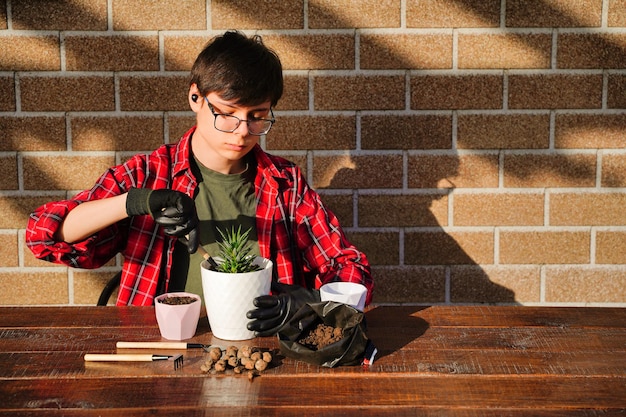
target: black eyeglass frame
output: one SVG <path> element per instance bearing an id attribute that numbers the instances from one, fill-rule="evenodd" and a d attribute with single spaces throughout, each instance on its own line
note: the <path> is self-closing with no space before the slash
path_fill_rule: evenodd
<path id="1" fill-rule="evenodd" d="M 206 96 L 205 97 L 208 106 L 214 117 L 214 126 L 216 130 L 227 133 L 231 133 L 238 129 L 242 122 L 247 122 L 249 134 L 256 136 L 260 136 L 264 135 L 268 133 L 275 122 L 275 118 L 271 106 L 270 109 L 271 119 L 259 118 L 251 120 L 238 118 L 237 116 L 219 113 L 216 112 L 215 109 Z M 227 130 L 221 129 L 217 127 L 217 117 L 220 116 L 237 120 L 237 123 L 233 129 Z M 260 133 L 255 133 L 250 130 L 250 122 L 258 122 L 260 121 L 265 122 L 269 122 L 267 129 Z"/>

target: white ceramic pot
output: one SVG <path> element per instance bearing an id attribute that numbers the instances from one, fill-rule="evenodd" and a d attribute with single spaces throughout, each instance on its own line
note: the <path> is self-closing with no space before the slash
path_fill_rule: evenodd
<path id="1" fill-rule="evenodd" d="M 201 310 L 201 298 L 195 294 L 184 292 L 175 292 L 163 294 L 155 298 L 155 312 L 157 321 L 162 337 L 171 340 L 183 340 L 188 339 L 194 336 L 196 332 Z M 177 297 L 175 296 L 192 297 L 197 301 L 187 304 L 174 305 L 161 303 L 161 300 L 170 297 Z"/>
<path id="2" fill-rule="evenodd" d="M 246 340 L 254 338 L 254 333 L 246 328 L 250 320 L 246 317 L 246 313 L 254 308 L 253 299 L 259 296 L 269 294 L 271 284 L 273 263 L 269 260 L 258 256 L 253 263 L 261 266 L 262 270 L 245 273 L 224 273 L 211 270 L 207 261 L 202 261 L 201 268 L 202 285 L 208 320 L 212 332 L 215 337 L 225 340 Z"/>

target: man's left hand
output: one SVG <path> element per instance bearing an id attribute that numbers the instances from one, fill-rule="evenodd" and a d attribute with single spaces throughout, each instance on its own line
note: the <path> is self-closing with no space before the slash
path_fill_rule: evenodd
<path id="1" fill-rule="evenodd" d="M 256 336 L 268 336 L 275 335 L 286 322 L 306 303 L 311 303 L 320 302 L 319 290 L 308 289 L 300 286 L 283 284 L 272 282 L 272 290 L 274 294 L 261 296 L 254 299 L 254 304 L 257 309 L 251 310 L 247 313 L 247 318 L 253 319 L 247 326 L 248 329 L 254 331 Z"/>

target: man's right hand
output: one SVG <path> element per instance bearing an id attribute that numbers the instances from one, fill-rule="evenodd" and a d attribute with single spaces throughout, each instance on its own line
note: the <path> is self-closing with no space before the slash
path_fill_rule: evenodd
<path id="1" fill-rule="evenodd" d="M 198 246 L 198 233 L 197 229 L 199 224 L 194 201 L 187 195 L 178 191 L 166 189 L 155 190 L 139 188 L 131 188 L 128 193 L 126 203 L 126 211 L 129 216 L 143 215 L 150 214 L 157 223 L 164 227 L 165 234 L 178 237 L 187 237 L 187 245 L 189 253 L 195 253 Z"/>

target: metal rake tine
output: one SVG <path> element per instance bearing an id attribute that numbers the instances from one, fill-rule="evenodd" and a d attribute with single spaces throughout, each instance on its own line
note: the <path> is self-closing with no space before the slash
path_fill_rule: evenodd
<path id="1" fill-rule="evenodd" d="M 169 360 L 174 362 L 174 369 L 177 370 L 183 366 L 184 358 L 182 354 L 180 354 L 176 355 L 170 356 Z"/>

